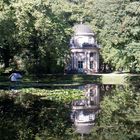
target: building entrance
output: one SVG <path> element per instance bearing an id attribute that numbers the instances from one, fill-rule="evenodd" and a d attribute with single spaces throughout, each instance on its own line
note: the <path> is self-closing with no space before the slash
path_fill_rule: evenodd
<path id="1" fill-rule="evenodd" d="M 78 72 L 83 72 L 83 61 L 78 61 Z"/>

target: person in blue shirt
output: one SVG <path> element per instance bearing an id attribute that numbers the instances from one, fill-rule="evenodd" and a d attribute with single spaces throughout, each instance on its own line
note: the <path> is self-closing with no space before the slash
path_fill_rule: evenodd
<path id="1" fill-rule="evenodd" d="M 11 89 L 15 89 L 15 88 L 19 83 L 21 81 L 22 75 L 18 72 L 14 71 L 9 77 L 11 82 Z"/>
<path id="2" fill-rule="evenodd" d="M 10 75 L 10 80 L 11 82 L 15 82 L 20 81 L 20 80 L 22 77 L 23 76 L 19 73 L 15 72 Z"/>

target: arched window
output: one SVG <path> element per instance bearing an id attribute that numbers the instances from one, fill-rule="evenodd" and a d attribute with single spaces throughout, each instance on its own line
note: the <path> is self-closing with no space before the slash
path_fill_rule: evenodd
<path id="1" fill-rule="evenodd" d="M 95 57 L 96 59 L 96 52 L 91 52 L 90 55 L 90 57 Z"/>

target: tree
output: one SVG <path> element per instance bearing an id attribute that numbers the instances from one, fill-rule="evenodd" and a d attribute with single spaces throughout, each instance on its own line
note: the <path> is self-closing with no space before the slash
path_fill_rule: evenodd
<path id="1" fill-rule="evenodd" d="M 0 31 L 3 39 L 4 38 L 9 37 L 9 41 L 7 38 L 8 49 L 5 55 L 1 53 L 2 59 L 7 58 L 6 54 L 10 55 L 11 61 L 17 60 L 17 58 L 22 61 L 23 69 L 26 69 L 27 71 L 34 72 L 48 72 L 50 73 L 55 72 L 62 71 L 63 68 L 65 64 L 65 59 L 66 55 L 70 52 L 68 51 L 69 37 L 71 32 L 69 27 L 70 27 L 65 20 L 61 20 L 59 14 L 53 11 L 53 6 L 49 1 L 43 0 L 39 1 L 29 0 L 21 1 L 23 0 L 19 0 L 17 1 L 13 1 L 7 6 L 10 12 L 11 9 L 12 14 L 7 15 L 7 18 L 12 20 L 12 22 L 7 21 L 8 26 L 8 31 L 6 30 L 2 30 L 3 28 L 2 26 Z M 4 44 L 1 39 L 0 44 L 1 42 L 1 48 L 5 50 Z M 3 9 L 3 14 L 7 13 L 8 11 L 6 8 L 5 11 Z M 2 20 L 1 18 L 1 24 L 5 21 L 4 17 Z M 15 49 L 14 53 L 11 53 L 13 49 Z M 1 32 L 4 31 L 6 35 L 5 35 Z M 12 30 L 12 33 L 11 31 L 9 35 L 9 31 Z M 5 24 L 2 24 L 6 28 Z M 18 48 L 19 46 L 20 50 L 19 52 Z M 5 2 L 3 5 L 6 6 Z M 9 45 L 10 41 L 12 43 Z M 13 27 L 9 27 L 10 25 Z M 8 51 L 9 49 L 9 53 L 7 53 Z"/>
<path id="2" fill-rule="evenodd" d="M 3 0 L 0 4 L 0 12 L 1 10 L 0 15 L 0 56 L 2 60 L 3 63 L 4 61 L 4 66 L 5 68 L 9 67 L 10 60 L 13 59 L 13 55 L 17 53 L 18 51 L 19 50 L 16 36 L 17 32 L 15 23 L 14 12 L 12 8 L 10 6 L 10 1 L 8 4 L 8 1 L 3 2 Z"/>
<path id="3" fill-rule="evenodd" d="M 132 0 L 99 0 L 95 0 L 92 10 L 94 14 L 94 18 L 92 22 L 91 23 L 93 27 L 96 31 L 98 35 L 102 48 L 102 55 L 104 59 L 105 62 L 110 63 L 117 69 L 122 68 L 125 70 L 133 71 L 137 72 L 140 71 L 140 58 L 138 55 L 140 51 L 140 45 L 139 41 L 140 35 L 140 17 L 139 19 L 140 11 L 140 4 L 139 0 L 135 0 L 131 1 Z"/>

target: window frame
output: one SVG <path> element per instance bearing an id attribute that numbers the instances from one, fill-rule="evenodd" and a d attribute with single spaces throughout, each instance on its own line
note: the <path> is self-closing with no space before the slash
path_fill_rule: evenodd
<path id="1" fill-rule="evenodd" d="M 78 69 L 83 69 L 83 61 L 78 61 Z"/>

